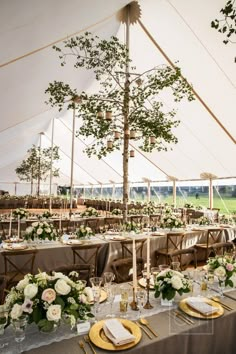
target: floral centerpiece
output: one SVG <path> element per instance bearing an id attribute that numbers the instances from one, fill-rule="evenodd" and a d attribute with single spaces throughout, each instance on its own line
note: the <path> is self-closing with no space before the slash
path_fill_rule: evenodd
<path id="1" fill-rule="evenodd" d="M 45 221 L 38 221 L 40 222 L 36 222 L 32 223 L 32 225 L 26 229 L 24 237 L 27 240 L 33 240 L 38 239 L 45 240 L 47 239 L 51 241 L 52 240 L 56 240 L 57 233 L 55 227 L 54 229 L 53 225 Z"/>
<path id="2" fill-rule="evenodd" d="M 194 208 L 194 205 L 191 203 L 185 203 L 184 206 L 184 208 Z"/>
<path id="3" fill-rule="evenodd" d="M 121 215 L 122 214 L 122 210 L 118 208 L 116 208 L 112 210 L 111 214 L 114 215 Z"/>
<path id="4" fill-rule="evenodd" d="M 128 214 L 131 215 L 139 215 L 141 213 L 140 210 L 141 209 L 132 208 L 128 210 Z"/>
<path id="5" fill-rule="evenodd" d="M 163 213 L 166 214 L 172 214 L 173 212 L 173 208 L 169 206 L 165 206 L 164 209 Z"/>
<path id="6" fill-rule="evenodd" d="M 219 222 L 222 224 L 230 224 L 230 225 L 234 224 L 234 221 L 232 217 L 227 215 L 223 215 L 225 214 L 221 215 L 220 214 Z"/>
<path id="7" fill-rule="evenodd" d="M 224 255 L 226 256 L 218 256 L 213 258 L 209 258 L 207 261 L 207 265 L 205 266 L 206 270 L 211 270 L 213 271 L 215 276 L 219 278 L 219 281 L 225 282 L 225 286 L 227 286 L 234 287 L 234 283 L 231 278 L 236 272 L 236 263 L 233 257 L 228 256 Z"/>
<path id="8" fill-rule="evenodd" d="M 175 228 L 182 228 L 184 226 L 184 222 L 179 218 L 173 214 L 165 214 L 162 218 L 160 225 L 160 228 L 172 229 Z"/>
<path id="9" fill-rule="evenodd" d="M 29 214 L 28 210 L 23 208 L 18 208 L 14 210 L 13 213 L 12 212 L 14 218 L 18 218 L 19 217 L 20 219 L 27 218 Z"/>
<path id="10" fill-rule="evenodd" d="M 131 222 L 127 222 L 124 226 L 124 230 L 128 232 L 131 232 L 132 231 L 136 233 L 140 232 L 140 231 L 142 228 L 142 224 L 140 223 Z"/>
<path id="11" fill-rule="evenodd" d="M 149 205 L 144 206 L 142 210 L 142 214 L 148 215 L 155 214 L 157 210 L 155 206 L 151 204 L 147 204 Z"/>
<path id="12" fill-rule="evenodd" d="M 186 278 L 185 278 L 183 274 L 177 271 L 169 269 L 167 269 L 162 271 L 157 275 L 154 286 L 155 292 L 154 296 L 156 297 L 156 298 L 160 296 L 165 300 L 171 300 L 175 297 L 176 293 L 176 292 L 180 295 L 191 291 L 191 286 L 190 281 Z"/>
<path id="13" fill-rule="evenodd" d="M 205 216 L 203 216 L 197 219 L 197 220 L 200 226 L 201 225 L 210 225 L 211 224 L 211 220 L 207 217 Z"/>
<path id="14" fill-rule="evenodd" d="M 48 210 L 46 211 L 44 211 L 41 216 L 42 218 L 46 218 L 47 219 L 52 217 L 54 215 Z"/>
<path id="15" fill-rule="evenodd" d="M 91 228 L 89 227 L 85 227 L 85 225 L 82 225 L 78 228 L 77 228 L 75 233 L 78 239 L 83 238 L 90 238 L 93 234 L 94 236 L 94 234 Z"/>
<path id="16" fill-rule="evenodd" d="M 87 217 L 92 216 L 96 217 L 98 216 L 98 212 L 95 208 L 91 207 L 87 208 L 84 212 L 81 213 L 81 217 Z"/>
<path id="17" fill-rule="evenodd" d="M 51 332 L 58 323 L 63 319 L 67 322 L 70 322 L 71 327 L 75 326 L 77 320 L 83 320 L 93 316 L 90 312 L 90 306 L 84 302 L 86 297 L 82 296 L 84 288 L 83 284 L 80 280 L 75 281 L 71 279 L 70 275 L 66 276 L 61 273 L 55 273 L 51 276 L 44 272 L 36 275 L 28 274 L 14 287 L 10 291 L 6 297 L 5 303 L 10 310 L 9 314 L 11 319 L 17 319 L 26 314 L 29 316 L 29 323 L 33 322 L 37 324 L 39 329 L 44 332 Z"/>

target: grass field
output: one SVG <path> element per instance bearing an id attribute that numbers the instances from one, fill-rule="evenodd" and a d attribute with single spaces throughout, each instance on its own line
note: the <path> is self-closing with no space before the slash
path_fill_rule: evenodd
<path id="1" fill-rule="evenodd" d="M 231 214 L 235 212 L 236 214 L 236 198 L 228 197 L 224 197 L 223 200 L 217 196 L 214 196 L 214 202 L 213 207 L 215 208 L 219 208 L 221 214 Z M 191 203 L 195 206 L 199 206 L 200 205 L 205 207 L 209 207 L 209 204 L 208 195 L 201 195 L 199 199 L 196 199 L 195 196 L 190 196 L 186 199 L 177 196 L 177 206 L 181 207 L 186 203 Z M 171 204 L 173 203 L 173 199 L 171 195 L 162 199 L 162 202 L 165 202 Z M 158 202 L 157 198 L 151 200 Z"/>

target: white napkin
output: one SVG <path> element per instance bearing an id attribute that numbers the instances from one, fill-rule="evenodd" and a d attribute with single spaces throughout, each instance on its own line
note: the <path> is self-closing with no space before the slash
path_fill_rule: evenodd
<path id="1" fill-rule="evenodd" d="M 84 292 L 84 293 L 87 297 L 88 302 L 93 302 L 94 300 L 93 292 L 91 287 L 85 287 Z"/>
<path id="2" fill-rule="evenodd" d="M 103 326 L 104 331 L 106 336 L 117 346 L 123 345 L 134 341 L 135 337 L 126 329 L 124 327 L 121 322 L 116 319 L 109 319 L 111 320 L 106 320 Z"/>
<path id="3" fill-rule="evenodd" d="M 205 302 L 204 301 L 204 300 L 199 297 L 190 297 L 186 299 L 186 303 L 194 309 L 198 311 L 200 313 L 204 315 L 210 315 L 215 313 L 218 312 L 219 308 L 210 305 Z"/>

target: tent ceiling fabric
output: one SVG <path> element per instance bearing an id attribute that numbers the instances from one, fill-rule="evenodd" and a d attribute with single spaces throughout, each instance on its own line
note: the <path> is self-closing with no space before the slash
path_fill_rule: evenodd
<path id="1" fill-rule="evenodd" d="M 25 157 L 32 144 L 38 144 L 40 131 L 46 132 L 42 140 L 46 147 L 51 145 L 51 122 L 55 117 L 55 142 L 61 149 L 59 166 L 61 170 L 61 180 L 57 183 L 70 184 L 70 163 L 72 112 L 58 112 L 45 104 L 46 97 L 44 92 L 50 81 L 59 80 L 67 82 L 80 90 L 94 90 L 93 75 L 83 70 L 78 71 L 69 65 L 61 69 L 57 53 L 51 49 L 51 44 L 69 36 L 87 29 L 102 37 L 108 38 L 112 35 L 117 35 L 123 42 L 124 38 L 124 26 L 117 21 L 116 13 L 130 1 L 122 0 L 102 0 L 98 1 L 88 0 L 50 0 L 38 2 L 30 0 L 1 0 L 0 5 L 0 85 L 1 107 L 0 148 L 0 165 L 1 181 L 17 181 L 14 169 Z M 236 138 L 235 109 L 236 95 L 235 91 L 236 77 L 236 67 L 234 62 L 235 46 L 223 44 L 221 35 L 210 27 L 211 20 L 219 16 L 219 11 L 224 4 L 225 0 L 145 0 L 141 1 L 141 21 L 164 51 L 173 62 L 178 61 L 184 75 L 233 137 Z M 130 159 L 129 182 L 142 181 L 145 177 L 152 181 L 168 180 L 168 175 L 176 177 L 180 180 L 200 178 L 200 173 L 209 172 L 219 177 L 236 177 L 236 166 L 233 160 L 236 152 L 235 145 L 200 103 L 196 101 L 191 103 L 183 102 L 178 106 L 177 118 L 181 120 L 180 126 L 175 131 L 180 142 L 167 152 L 138 153 L 138 144 L 131 142 L 137 148 L 135 158 Z M 117 183 L 122 182 L 122 152 L 113 153 L 101 161 L 94 158 L 88 158 L 83 152 L 86 142 L 81 139 L 76 139 L 74 177 L 75 184 L 92 184 L 107 183 L 111 180 Z M 139 72 L 166 62 L 165 60 L 138 24 L 130 26 L 131 56 Z M 162 96 L 164 106 L 169 107 L 168 97 Z"/>

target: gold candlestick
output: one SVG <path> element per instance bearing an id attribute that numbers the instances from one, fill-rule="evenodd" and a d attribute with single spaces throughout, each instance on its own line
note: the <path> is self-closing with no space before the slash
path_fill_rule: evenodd
<path id="1" fill-rule="evenodd" d="M 138 311 L 139 309 L 137 305 L 136 296 L 135 290 L 133 287 L 133 299 L 131 303 L 130 304 L 131 309 L 135 311 Z"/>
<path id="2" fill-rule="evenodd" d="M 147 278 L 146 281 L 147 299 L 147 300 L 146 304 L 142 307 L 145 309 L 152 309 L 153 307 L 150 303 L 149 299 L 150 283 L 150 278 Z"/>

